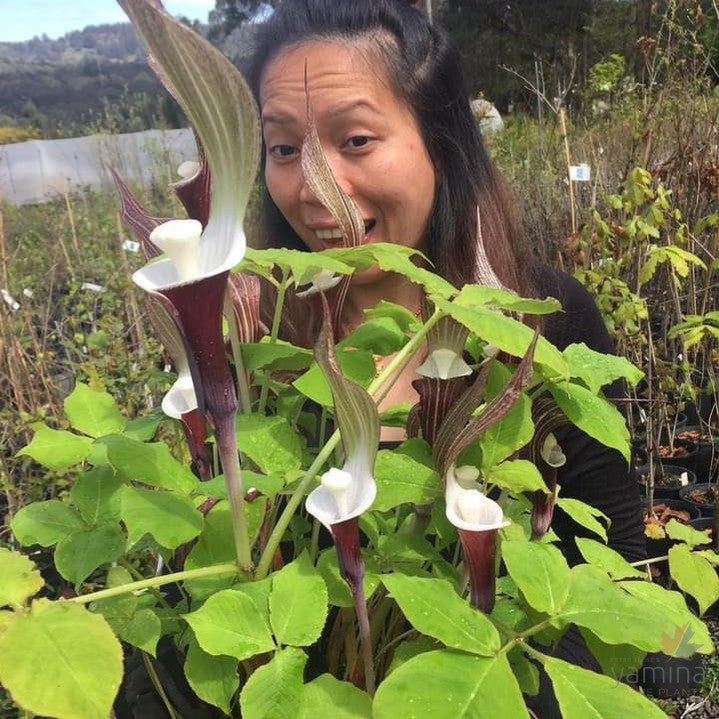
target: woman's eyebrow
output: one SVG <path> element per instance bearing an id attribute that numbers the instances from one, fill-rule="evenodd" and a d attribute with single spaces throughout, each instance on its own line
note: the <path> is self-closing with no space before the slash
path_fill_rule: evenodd
<path id="1" fill-rule="evenodd" d="M 327 107 L 324 112 L 328 117 L 333 119 L 339 116 L 345 115 L 357 110 L 366 110 L 376 115 L 382 115 L 381 110 L 372 103 L 363 99 L 351 99 L 349 100 L 343 100 Z M 298 119 L 293 115 L 284 112 L 268 110 L 262 112 L 262 125 L 275 124 L 284 126 L 298 124 Z"/>
<path id="2" fill-rule="evenodd" d="M 341 101 L 327 108 L 327 114 L 331 116 L 346 114 L 359 109 L 362 110 L 367 110 L 374 114 L 382 114 L 380 109 L 372 103 L 364 99 L 353 99 Z"/>
<path id="3" fill-rule="evenodd" d="M 288 114 L 271 112 L 262 112 L 262 125 L 271 124 L 287 125 L 296 123 L 296 119 Z"/>

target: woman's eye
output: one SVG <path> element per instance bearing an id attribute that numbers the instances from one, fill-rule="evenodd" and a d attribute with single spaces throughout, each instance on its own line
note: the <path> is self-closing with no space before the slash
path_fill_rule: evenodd
<path id="1" fill-rule="evenodd" d="M 279 144 L 271 147 L 270 152 L 274 157 L 281 158 L 288 158 L 293 156 L 297 152 L 297 148 L 291 145 L 283 144 Z"/>
<path id="2" fill-rule="evenodd" d="M 367 136 L 363 136 L 354 136 L 347 140 L 346 145 L 348 147 L 351 149 L 359 149 L 365 147 L 369 144 L 371 138 Z"/>

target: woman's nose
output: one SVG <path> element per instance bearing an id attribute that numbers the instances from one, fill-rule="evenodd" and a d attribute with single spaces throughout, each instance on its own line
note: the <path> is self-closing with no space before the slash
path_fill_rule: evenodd
<path id="1" fill-rule="evenodd" d="M 346 194 L 352 196 L 352 185 L 345 173 L 342 163 L 340 159 L 331 157 L 328 153 L 325 153 L 325 159 L 328 166 L 335 181 Z M 322 204 L 314 191 L 303 170 L 302 182 L 300 190 L 300 201 L 311 204 L 316 203 Z"/>

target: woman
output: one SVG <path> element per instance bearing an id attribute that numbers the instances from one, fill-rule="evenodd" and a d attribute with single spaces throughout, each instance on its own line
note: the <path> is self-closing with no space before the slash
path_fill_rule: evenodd
<path id="1" fill-rule="evenodd" d="M 597 351 L 612 352 L 611 344 L 593 300 L 575 280 L 538 263 L 521 239 L 513 217 L 511 197 L 484 148 L 468 102 L 457 51 L 442 30 L 431 26 L 411 3 L 398 0 L 286 0 L 258 32 L 249 76 L 262 113 L 265 166 L 265 219 L 270 244 L 315 251 L 340 245 L 342 236 L 331 216 L 310 190 L 302 174 L 300 153 L 305 130 L 308 97 L 327 159 L 340 186 L 355 200 L 365 221 L 365 242 L 391 242 L 422 249 L 438 272 L 457 286 L 487 279 L 483 249 L 499 282 L 525 296 L 554 296 L 562 302 L 565 312 L 545 319 L 544 335 L 561 348 L 573 342 L 584 342 Z M 563 496 L 579 498 L 603 511 L 611 520 L 609 545 L 633 562 L 645 556 L 638 490 L 628 480 L 626 463 L 618 453 L 601 445 L 573 427 L 557 435 L 568 461 L 558 476 Z M 385 298 L 418 312 L 423 297 L 418 286 L 374 268 L 352 279 L 343 318 L 348 331 L 361 320 L 362 310 Z M 552 525 L 570 562 L 580 561 L 573 538 L 585 532 L 558 510 Z M 560 644 L 559 655 L 586 666 L 596 666 L 577 632 L 569 631 Z M 413 400 L 414 364 L 398 382 L 390 401 Z M 542 717 L 552 716 L 555 711 L 546 683 L 535 706 Z"/>
<path id="2" fill-rule="evenodd" d="M 601 352 L 612 352 L 611 343 L 592 298 L 575 280 L 534 260 L 515 225 L 510 194 L 487 154 L 468 104 L 458 53 L 444 33 L 431 25 L 410 3 L 399 0 L 366 0 L 362 3 L 332 0 L 292 0 L 281 5 L 257 34 L 256 49 L 248 74 L 262 113 L 265 166 L 265 218 L 269 244 L 315 251 L 341 245 L 341 236 L 334 221 L 308 187 L 301 172 L 300 153 L 305 127 L 308 94 L 323 148 L 337 181 L 358 205 L 366 224 L 365 242 L 392 242 L 421 249 L 431 259 L 437 272 L 458 286 L 487 278 L 482 248 L 501 283 L 525 296 L 554 296 L 562 302 L 565 311 L 549 317 L 543 329 L 545 336 L 561 348 L 580 341 Z M 588 501 L 611 517 L 610 544 L 632 561 L 645 556 L 638 495 L 627 480 L 625 464 L 619 455 L 575 430 L 566 432 L 561 443 L 568 459 L 559 479 L 563 494 Z M 361 320 L 363 310 L 386 298 L 418 312 L 423 298 L 418 286 L 374 267 L 352 280 L 345 306 L 345 326 L 349 330 Z M 553 527 L 565 539 L 581 531 L 560 517 Z M 411 397 L 412 367 L 401 385 L 405 400 Z M 575 549 L 567 548 L 569 559 L 578 559 Z"/>

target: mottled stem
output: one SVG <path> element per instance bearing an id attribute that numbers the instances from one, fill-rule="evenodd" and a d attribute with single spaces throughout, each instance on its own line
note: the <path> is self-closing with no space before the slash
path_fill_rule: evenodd
<path id="1" fill-rule="evenodd" d="M 345 521 L 333 524 L 331 529 L 338 556 L 340 572 L 352 592 L 359 629 L 361 652 L 363 658 L 366 690 L 371 697 L 375 692 L 375 672 L 373 660 L 372 646 L 367 606 L 364 594 L 364 579 L 365 573 L 363 560 L 360 547 L 358 516 Z"/>
<path id="2" fill-rule="evenodd" d="M 218 419 L 215 429 L 215 435 L 226 485 L 231 512 L 236 553 L 239 566 L 244 570 L 249 571 L 252 565 L 251 553 L 244 502 L 244 491 L 236 438 L 235 413 Z"/>

